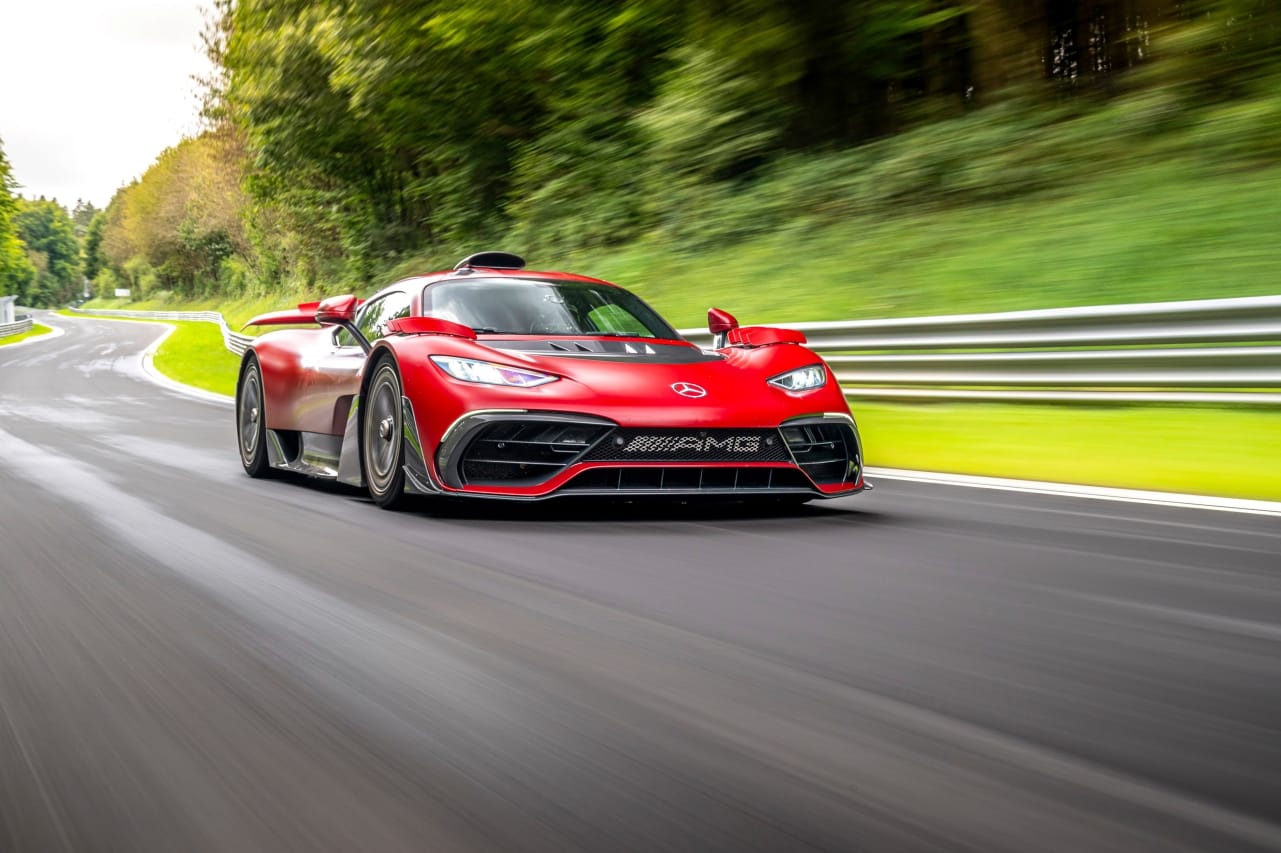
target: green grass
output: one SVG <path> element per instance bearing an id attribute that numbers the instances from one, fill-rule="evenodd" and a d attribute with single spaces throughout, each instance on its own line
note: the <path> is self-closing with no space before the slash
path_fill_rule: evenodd
<path id="1" fill-rule="evenodd" d="M 208 391 L 230 396 L 234 396 L 240 358 L 226 350 L 219 329 L 215 324 L 202 322 L 146 321 L 131 322 L 163 322 L 175 327 L 175 331 L 166 339 L 153 359 L 154 367 L 165 376 L 175 381 Z M 66 316 L 81 316 L 62 311 Z M 98 319 L 113 319 L 108 316 Z"/>
<path id="2" fill-rule="evenodd" d="M 868 465 L 1269 500 L 1281 500 L 1281 410 L 1161 406 L 1068 406 L 955 403 L 900 404 L 856 401 L 851 404 L 863 438 Z"/>
<path id="3" fill-rule="evenodd" d="M 172 323 L 177 329 L 157 352 L 153 364 L 159 372 L 176 381 L 209 391 L 234 397 L 240 362 L 240 358 L 226 350 L 218 327 L 214 324 L 194 322 Z"/>
<path id="4" fill-rule="evenodd" d="M 0 346 L 17 343 L 27 339 L 47 334 L 53 331 L 51 328 L 37 323 L 33 323 L 32 328 L 26 332 L 21 333 L 4 337 L 0 337 Z"/>
<path id="5" fill-rule="evenodd" d="M 724 307 L 746 324 L 909 316 L 1281 293 L 1281 165 L 1220 171 L 1210 163 L 1178 158 L 1082 181 L 1071 189 L 995 203 L 933 209 L 912 206 L 896 216 L 849 216 L 835 223 L 793 224 L 770 235 L 694 252 L 654 240 L 560 257 L 529 257 L 531 268 L 570 270 L 615 281 L 641 294 L 679 328 L 703 326 L 708 306 Z M 235 328 L 257 313 L 289 307 L 308 297 L 292 294 L 230 301 L 92 300 L 85 307 L 221 311 Z M 425 257 L 398 264 L 397 275 L 452 267 L 455 257 Z M 350 289 L 337 285 L 313 296 L 335 295 Z"/>
<path id="6" fill-rule="evenodd" d="M 1141 170 L 1081 184 L 1069 194 L 1035 196 L 999 204 L 927 211 L 916 209 L 894 218 L 854 218 L 818 229 L 795 229 L 691 255 L 671 246 L 638 244 L 608 253 L 595 251 L 555 265 L 618 282 L 641 294 L 679 327 L 703 326 L 708 306 L 723 307 L 745 323 L 895 317 L 1281 293 L 1281 167 L 1223 173 L 1185 163 L 1159 163 Z"/>

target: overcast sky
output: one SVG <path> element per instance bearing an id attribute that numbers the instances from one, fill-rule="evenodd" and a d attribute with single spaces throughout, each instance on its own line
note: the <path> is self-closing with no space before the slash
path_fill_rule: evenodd
<path id="1" fill-rule="evenodd" d="M 118 187 L 141 175 L 161 151 L 198 129 L 197 89 L 190 76 L 206 68 L 198 40 L 203 21 L 199 2 L 186 0 L 0 0 L 0 139 L 23 196 L 56 198 L 70 209 L 79 197 L 103 208 Z"/>

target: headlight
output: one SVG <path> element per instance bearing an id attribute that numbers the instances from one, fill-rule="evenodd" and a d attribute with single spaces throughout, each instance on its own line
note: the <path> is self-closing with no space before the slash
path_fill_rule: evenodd
<path id="1" fill-rule="evenodd" d="M 518 369 L 509 366 L 474 360 L 444 356 L 430 356 L 431 361 L 450 376 L 463 381 L 475 383 L 528 388 L 534 387 L 556 381 L 558 377 L 539 372 Z"/>
<path id="2" fill-rule="evenodd" d="M 827 379 L 827 373 L 823 365 L 813 365 L 796 369 L 772 378 L 768 380 L 769 383 L 790 392 L 801 392 L 813 390 L 825 386 Z"/>

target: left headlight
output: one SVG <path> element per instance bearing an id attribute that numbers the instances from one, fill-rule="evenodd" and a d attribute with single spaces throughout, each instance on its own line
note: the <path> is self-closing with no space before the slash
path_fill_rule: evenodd
<path id="1" fill-rule="evenodd" d="M 813 390 L 825 386 L 827 379 L 827 373 L 823 365 L 819 364 L 796 369 L 769 379 L 769 383 L 790 392 L 801 392 Z"/>
<path id="2" fill-rule="evenodd" d="M 540 372 L 525 370 L 499 364 L 482 361 L 445 356 L 430 356 L 431 361 L 444 372 L 456 379 L 474 383 L 529 388 L 556 381 L 558 377 Z"/>

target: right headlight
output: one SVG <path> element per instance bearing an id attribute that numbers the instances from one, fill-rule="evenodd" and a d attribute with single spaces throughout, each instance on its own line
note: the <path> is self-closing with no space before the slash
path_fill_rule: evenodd
<path id="1" fill-rule="evenodd" d="M 456 379 L 473 383 L 530 388 L 556 381 L 558 377 L 540 372 L 516 368 L 511 366 L 470 359 L 448 356 L 433 355 L 429 358 L 440 369 Z"/>
<path id="2" fill-rule="evenodd" d="M 769 379 L 769 383 L 790 392 L 802 392 L 814 390 L 824 386 L 827 380 L 827 372 L 823 364 L 816 364 L 792 370 Z"/>

